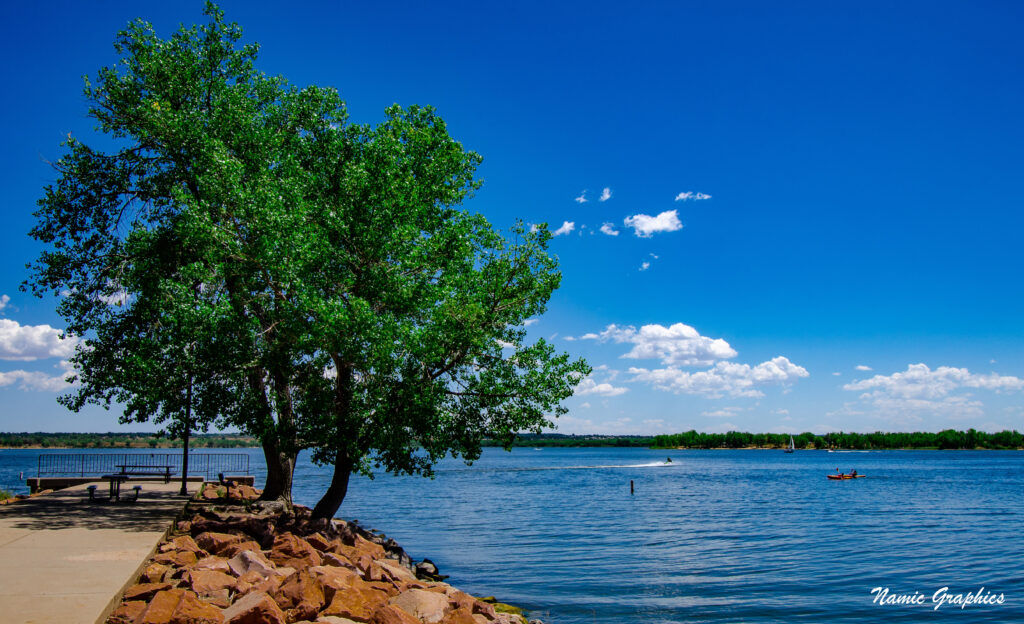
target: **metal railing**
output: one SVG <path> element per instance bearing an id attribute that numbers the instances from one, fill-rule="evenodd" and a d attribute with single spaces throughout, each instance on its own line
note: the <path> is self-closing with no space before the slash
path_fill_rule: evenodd
<path id="1" fill-rule="evenodd" d="M 163 471 L 167 466 L 180 477 L 183 453 L 84 453 L 62 454 L 41 454 L 38 459 L 37 477 L 50 476 L 95 476 L 120 472 L 121 466 L 130 465 L 136 469 L 147 466 L 152 466 Z M 188 475 L 196 476 L 203 475 L 208 479 L 219 474 L 238 476 L 249 474 L 249 455 L 242 453 L 189 453 Z"/>

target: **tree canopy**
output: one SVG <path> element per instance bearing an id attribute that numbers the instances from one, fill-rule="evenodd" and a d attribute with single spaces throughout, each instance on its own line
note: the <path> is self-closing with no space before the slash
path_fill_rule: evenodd
<path id="1" fill-rule="evenodd" d="M 288 503 L 296 453 L 310 448 L 314 461 L 335 466 L 333 481 L 314 511 L 318 517 L 332 517 L 343 500 L 351 472 L 378 469 L 430 476 L 434 462 L 448 454 L 476 459 L 484 436 L 511 443 L 518 431 L 540 431 L 566 410 L 560 405 L 590 368 L 542 340 L 527 345 L 524 320 L 542 313 L 561 276 L 547 249 L 549 231 L 515 224 L 506 237 L 460 204 L 481 186 L 474 173 L 481 159 L 449 136 L 444 122 L 431 107 L 389 107 L 379 126 L 350 124 L 344 103 L 334 88 L 298 87 L 255 70 L 257 45 L 240 45 L 241 30 L 209 3 L 207 25 L 183 28 L 164 41 L 144 21 L 133 22 L 115 41 L 120 63 L 102 70 L 85 88 L 90 114 L 115 148 L 101 151 L 69 135 L 64 156 L 55 164 L 59 178 L 44 190 L 31 235 L 46 245 L 27 283 L 38 295 L 57 294 L 68 332 L 84 339 L 73 359 L 80 385 L 61 401 L 75 411 L 87 404 L 124 405 L 124 421 L 175 422 L 189 397 L 199 426 L 238 427 L 260 439 L 269 465 L 264 498 Z"/>

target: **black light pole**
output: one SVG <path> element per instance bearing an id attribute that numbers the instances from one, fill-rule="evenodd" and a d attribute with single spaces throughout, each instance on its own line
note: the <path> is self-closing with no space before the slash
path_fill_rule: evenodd
<path id="1" fill-rule="evenodd" d="M 191 418 L 192 386 L 192 375 L 190 371 L 188 379 L 184 428 L 183 439 L 183 446 L 182 477 L 180 495 L 188 496 L 187 486 L 188 464 L 189 441 Z"/>

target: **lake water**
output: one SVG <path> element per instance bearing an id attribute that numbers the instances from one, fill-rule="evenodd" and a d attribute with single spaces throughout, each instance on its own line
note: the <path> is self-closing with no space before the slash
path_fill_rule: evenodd
<path id="1" fill-rule="evenodd" d="M 1024 452 L 952 451 L 825 452 L 821 451 L 653 451 L 642 449 L 519 449 L 510 453 L 490 448 L 471 468 L 452 460 L 441 463 L 436 480 L 380 475 L 374 481 L 355 477 L 340 514 L 395 537 L 415 559 L 429 557 L 461 589 L 523 606 L 549 624 L 804 621 L 809 622 L 1024 621 Z M 39 451 L 0 451 L 0 487 L 25 489 L 17 471 L 33 476 Z M 302 461 L 296 472 L 295 501 L 312 506 L 329 481 L 329 472 Z M 933 594 L 945 586 L 951 596 L 984 589 L 1005 596 L 1003 605 L 942 606 L 934 612 Z M 923 593 L 923 605 L 874 605 L 875 587 L 887 587 L 890 595 Z M 838 468 L 867 475 L 865 479 L 829 482 L 824 475 Z M 262 473 L 262 456 L 253 450 L 253 466 Z"/>

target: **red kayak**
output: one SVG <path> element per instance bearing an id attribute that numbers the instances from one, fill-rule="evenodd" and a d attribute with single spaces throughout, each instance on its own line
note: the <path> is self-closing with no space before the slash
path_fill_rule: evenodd
<path id="1" fill-rule="evenodd" d="M 841 474 L 827 474 L 827 478 L 831 480 L 842 480 L 859 478 L 863 478 L 867 475 L 863 475 Z"/>

